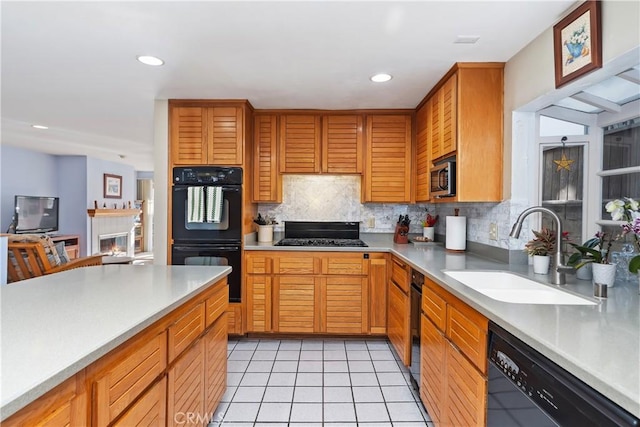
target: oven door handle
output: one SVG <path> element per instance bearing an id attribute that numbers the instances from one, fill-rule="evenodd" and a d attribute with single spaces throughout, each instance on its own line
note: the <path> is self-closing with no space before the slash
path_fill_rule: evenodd
<path id="1" fill-rule="evenodd" d="M 235 251 L 239 251 L 241 247 L 237 246 L 210 246 L 206 245 L 198 246 L 190 246 L 174 245 L 173 248 L 175 251 L 186 252 L 190 252 L 202 250 L 209 251 L 229 251 L 227 252 Z"/>

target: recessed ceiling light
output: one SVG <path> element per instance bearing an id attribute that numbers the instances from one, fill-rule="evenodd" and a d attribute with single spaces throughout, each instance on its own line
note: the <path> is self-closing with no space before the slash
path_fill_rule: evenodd
<path id="1" fill-rule="evenodd" d="M 144 64 L 152 66 L 160 66 L 164 64 L 164 62 L 162 59 L 152 56 L 139 56 L 138 55 L 137 60 Z"/>
<path id="2" fill-rule="evenodd" d="M 43 125 L 32 125 L 33 128 L 38 129 L 46 129 L 44 130 L 48 129 L 48 127 Z"/>
<path id="3" fill-rule="evenodd" d="M 454 42 L 456 44 L 474 44 L 481 38 L 478 36 L 464 36 L 460 35 L 462 36 L 458 36 Z"/>
<path id="4" fill-rule="evenodd" d="M 380 83 L 381 82 L 386 82 L 392 79 L 392 77 L 390 74 L 382 73 L 378 73 L 380 74 L 373 75 L 370 79 L 374 82 Z"/>

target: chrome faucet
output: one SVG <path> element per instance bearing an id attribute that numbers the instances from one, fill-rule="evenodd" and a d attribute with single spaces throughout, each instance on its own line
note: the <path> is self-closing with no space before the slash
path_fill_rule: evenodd
<path id="1" fill-rule="evenodd" d="M 547 208 L 540 206 L 534 206 L 524 210 L 519 216 L 514 224 L 510 233 L 510 237 L 518 238 L 522 228 L 522 224 L 524 220 L 529 214 L 537 212 L 549 214 L 554 220 L 556 224 L 556 241 L 555 268 L 553 274 L 553 284 L 562 285 L 566 284 L 566 273 L 574 270 L 573 268 L 564 264 L 564 255 L 562 251 L 562 224 L 560 219 L 555 212 Z"/>

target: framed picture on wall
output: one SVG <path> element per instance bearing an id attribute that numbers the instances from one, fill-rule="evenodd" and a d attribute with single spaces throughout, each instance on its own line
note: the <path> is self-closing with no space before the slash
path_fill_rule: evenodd
<path id="1" fill-rule="evenodd" d="M 594 0 L 587 0 L 553 27 L 555 75 L 555 83 L 556 89 L 595 69 L 602 67 L 602 37 L 601 28 L 600 1 Z"/>
<path id="2" fill-rule="evenodd" d="M 115 198 L 119 199 L 122 198 L 122 176 L 104 173 L 104 198 Z"/>

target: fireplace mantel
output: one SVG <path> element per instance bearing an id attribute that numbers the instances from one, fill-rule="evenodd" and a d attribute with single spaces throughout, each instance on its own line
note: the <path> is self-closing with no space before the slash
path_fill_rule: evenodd
<path id="1" fill-rule="evenodd" d="M 131 217 L 139 215 L 142 211 L 139 209 L 89 209 L 87 210 L 89 217 Z"/>

